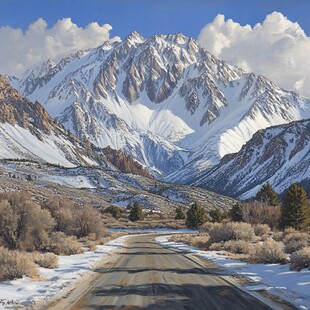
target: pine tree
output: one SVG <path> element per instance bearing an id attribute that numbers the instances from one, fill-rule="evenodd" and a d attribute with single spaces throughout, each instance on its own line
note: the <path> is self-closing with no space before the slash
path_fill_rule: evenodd
<path id="1" fill-rule="evenodd" d="M 234 221 L 238 222 L 243 220 L 241 207 L 240 203 L 235 203 L 237 204 L 234 204 L 230 210 L 229 209 L 228 215 L 231 220 Z"/>
<path id="2" fill-rule="evenodd" d="M 130 211 L 129 216 L 129 220 L 134 222 L 139 221 L 144 219 L 144 217 L 142 207 L 139 202 L 135 202 L 133 206 Z"/>
<path id="3" fill-rule="evenodd" d="M 227 216 L 228 215 L 224 212 L 222 212 L 218 209 L 214 209 L 209 212 L 209 216 L 211 220 L 211 222 L 215 222 L 219 223 L 223 221 Z"/>
<path id="4" fill-rule="evenodd" d="M 120 208 L 118 206 L 114 206 L 112 205 L 108 207 L 103 211 L 106 213 L 110 213 L 115 219 L 119 219 L 121 217 L 121 213 L 122 213 Z"/>
<path id="5" fill-rule="evenodd" d="M 282 227 L 292 227 L 299 230 L 300 229 L 306 228 L 310 221 L 310 207 L 308 201 L 308 197 L 306 192 L 302 187 L 295 183 L 289 187 L 289 189 L 285 195 L 281 209 L 281 223 Z"/>
<path id="6" fill-rule="evenodd" d="M 278 195 L 273 189 L 271 185 L 270 185 L 268 181 L 267 183 L 263 185 L 256 195 L 256 200 L 267 204 L 271 206 L 275 206 L 279 205 Z"/>
<path id="7" fill-rule="evenodd" d="M 183 220 L 185 219 L 185 215 L 182 207 L 180 206 L 176 208 L 175 215 L 175 220 Z"/>
<path id="8" fill-rule="evenodd" d="M 32 175 L 28 174 L 30 175 L 27 175 L 26 180 L 29 181 L 33 181 L 33 179 Z"/>
<path id="9" fill-rule="evenodd" d="M 186 217 L 186 226 L 191 229 L 197 229 L 203 224 L 207 221 L 207 215 L 204 209 L 196 203 L 194 203 L 189 209 L 187 212 Z"/>

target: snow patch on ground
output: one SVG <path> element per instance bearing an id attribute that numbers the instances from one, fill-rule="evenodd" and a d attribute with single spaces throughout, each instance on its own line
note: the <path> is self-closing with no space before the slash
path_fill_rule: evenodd
<path id="1" fill-rule="evenodd" d="M 43 180 L 47 180 L 46 181 L 62 185 L 75 188 L 95 188 L 95 187 L 89 180 L 86 176 L 79 176 L 81 175 L 73 176 L 69 176 L 51 175 L 47 175 L 49 176 L 44 176 L 39 179 Z"/>
<path id="2" fill-rule="evenodd" d="M 21 305 L 28 306 L 35 303 L 41 303 L 47 300 L 79 279 L 87 272 L 91 270 L 94 263 L 100 260 L 112 251 L 122 246 L 125 239 L 129 236 L 122 236 L 103 245 L 99 245 L 95 251 L 87 251 L 81 254 L 66 256 L 59 256 L 59 266 L 55 269 L 40 268 L 40 273 L 43 281 L 33 281 L 30 278 L 26 277 L 12 281 L 0 282 L 0 309 L 13 309 L 13 305 L 7 305 L 12 301 L 14 301 L 15 305 Z"/>
<path id="3" fill-rule="evenodd" d="M 156 242 L 160 243 L 162 246 L 180 249 L 192 252 L 196 256 L 213 262 L 223 267 L 232 274 L 238 274 L 247 278 L 252 282 L 242 286 L 245 290 L 252 291 L 257 291 L 264 290 L 271 294 L 275 295 L 291 303 L 300 309 L 310 309 L 310 270 L 305 269 L 299 272 L 290 270 L 289 265 L 271 264 L 248 264 L 239 260 L 231 259 L 217 251 L 200 251 L 195 248 L 181 243 L 177 243 L 168 241 L 169 236 L 161 236 L 156 238 Z"/>

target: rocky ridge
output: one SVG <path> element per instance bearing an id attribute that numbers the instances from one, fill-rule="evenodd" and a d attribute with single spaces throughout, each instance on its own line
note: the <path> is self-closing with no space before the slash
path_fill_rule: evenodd
<path id="1" fill-rule="evenodd" d="M 17 90 L 11 87 L 8 80 L 4 77 L 0 75 L 0 133 L 1 147 L 0 158 L 11 159 L 28 159 L 41 162 L 41 161 L 70 167 L 75 166 L 93 166 L 102 167 L 110 169 L 118 169 L 124 172 L 141 174 L 147 176 L 147 171 L 138 163 L 130 158 L 122 152 L 111 149 L 101 149 L 96 147 L 88 141 L 79 139 L 66 130 L 57 120 L 52 119 L 45 109 L 37 101 L 33 103 L 29 100 L 21 96 Z M 48 152 L 43 151 L 49 146 Z M 113 164 L 108 158 L 113 159 Z"/>
<path id="2" fill-rule="evenodd" d="M 253 197 L 265 182 L 269 182 L 275 189 L 280 194 L 294 182 L 301 183 L 310 191 L 310 119 L 309 119 L 273 127 L 257 131 L 250 140 L 244 145 L 240 151 L 234 154 L 230 154 L 223 157 L 220 163 L 209 171 L 199 176 L 192 184 L 212 190 L 234 197 L 238 197 L 244 199 Z"/>

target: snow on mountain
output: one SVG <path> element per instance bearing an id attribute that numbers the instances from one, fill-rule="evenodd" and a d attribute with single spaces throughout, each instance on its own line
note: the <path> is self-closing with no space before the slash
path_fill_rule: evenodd
<path id="1" fill-rule="evenodd" d="M 269 182 L 279 194 L 286 190 L 293 182 L 298 182 L 310 186 L 310 120 L 307 119 L 258 131 L 242 148 L 238 153 L 226 155 L 217 166 L 197 178 L 192 184 L 235 197 L 246 199 L 254 196 L 264 183 Z"/>
<path id="2" fill-rule="evenodd" d="M 0 77 L 0 159 L 24 159 L 61 165 L 67 167 L 73 167 L 77 165 L 96 166 L 102 165 L 107 166 L 105 159 L 96 158 L 91 150 L 86 148 L 84 143 L 73 136 L 68 134 L 64 128 L 51 118 L 42 106 L 37 102 L 33 103 L 23 97 L 14 89 L 10 85 L 7 79 L 1 76 Z"/>
<path id="3" fill-rule="evenodd" d="M 18 82 L 18 90 L 32 101 L 39 100 L 52 116 L 56 118 L 68 129 L 83 139 L 87 139 L 99 147 L 107 147 L 124 151 L 143 165 L 165 180 L 182 183 L 188 182 L 203 171 L 219 163 L 220 159 L 227 154 L 239 151 L 257 130 L 310 117 L 310 101 L 293 92 L 281 89 L 265 77 L 245 72 L 214 57 L 199 45 L 196 41 L 181 34 L 173 35 L 155 35 L 147 40 L 135 31 L 122 42 L 106 43 L 94 49 L 81 51 L 62 60 L 57 65 L 49 61 L 26 73 Z"/>

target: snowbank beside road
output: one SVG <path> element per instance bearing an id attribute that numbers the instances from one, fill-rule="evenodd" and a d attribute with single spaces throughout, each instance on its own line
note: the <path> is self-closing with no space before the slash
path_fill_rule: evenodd
<path id="1" fill-rule="evenodd" d="M 192 252 L 196 256 L 213 262 L 223 267 L 232 274 L 238 274 L 249 279 L 251 283 L 248 283 L 242 286 L 243 289 L 250 291 L 259 291 L 264 290 L 273 295 L 279 296 L 280 298 L 289 302 L 299 308 L 305 310 L 310 308 L 310 270 L 305 269 L 299 272 L 290 270 L 289 265 L 271 264 L 248 264 L 242 261 L 229 258 L 218 251 L 201 251 L 193 247 L 180 243 L 172 242 L 168 241 L 169 236 L 161 236 L 156 238 L 156 241 L 165 247 L 180 249 Z"/>
<path id="2" fill-rule="evenodd" d="M 60 291 L 67 288 L 84 275 L 88 271 L 92 270 L 93 265 L 116 249 L 123 246 L 124 241 L 129 236 L 123 236 L 106 243 L 106 244 L 97 246 L 96 251 L 87 251 L 82 254 L 78 254 L 69 256 L 59 256 L 59 266 L 55 269 L 40 268 L 40 274 L 43 281 L 34 281 L 30 278 L 26 277 L 12 281 L 0 282 L 0 309 L 12 309 L 18 305 L 30 305 L 38 303 L 43 303 Z"/>

